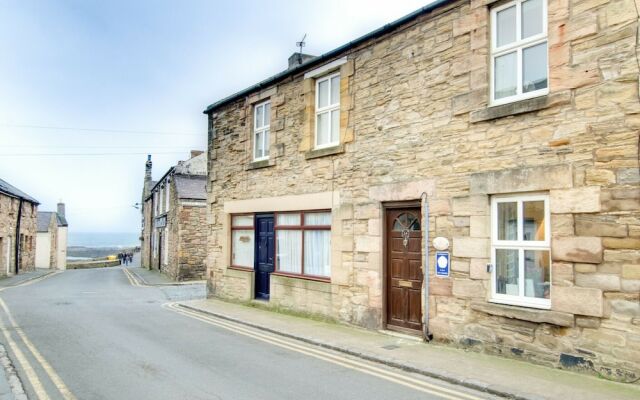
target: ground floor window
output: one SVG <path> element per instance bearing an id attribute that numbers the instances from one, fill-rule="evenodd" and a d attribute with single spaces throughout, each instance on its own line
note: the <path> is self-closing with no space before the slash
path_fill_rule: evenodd
<path id="1" fill-rule="evenodd" d="M 231 265 L 237 267 L 254 268 L 254 216 L 252 215 L 232 215 L 231 234 Z"/>
<path id="2" fill-rule="evenodd" d="M 524 196 L 497 196 L 492 199 L 492 300 L 510 304 L 544 308 L 550 307 L 550 292 L 551 288 L 550 277 L 551 262 L 550 257 L 550 241 L 548 195 L 526 195 Z"/>
<path id="3" fill-rule="evenodd" d="M 297 212 L 277 213 L 275 226 L 276 236 L 276 270 L 280 272 L 320 277 L 330 277 L 331 271 L 331 213 L 326 211 L 318 212 Z"/>

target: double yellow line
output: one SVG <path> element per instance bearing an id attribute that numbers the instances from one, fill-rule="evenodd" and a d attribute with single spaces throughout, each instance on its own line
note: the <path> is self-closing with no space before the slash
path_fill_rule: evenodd
<path id="1" fill-rule="evenodd" d="M 16 333 L 28 351 L 33 357 L 65 400 L 76 400 L 76 398 L 50 364 L 42 355 L 17 323 L 14 318 L 5 302 L 0 297 L 0 307 L 5 313 L 10 324 L 9 329 L 5 327 L 4 322 L 0 318 L 0 330 L 7 340 L 7 344 L 15 355 L 18 362 L 21 366 L 29 382 L 40 400 L 49 400 L 50 398 L 35 370 L 25 354 L 16 342 L 11 331 Z M 0 291 L 13 287 L 26 286 L 37 282 L 60 273 L 56 272 L 14 286 L 1 288 Z"/>
<path id="2" fill-rule="evenodd" d="M 141 287 L 148 287 L 150 286 L 140 282 L 139 282 L 138 278 L 133 275 L 127 268 L 123 268 L 122 270 L 132 286 Z"/>
<path id="3" fill-rule="evenodd" d="M 312 346 L 299 343 L 259 332 L 242 326 L 238 324 L 190 310 L 183 308 L 174 302 L 162 305 L 167 309 L 200 321 L 212 325 L 276 346 L 303 354 L 370 375 L 422 392 L 437 396 L 442 399 L 453 400 L 477 400 L 481 398 L 468 393 L 444 387 L 389 370 L 372 365 L 360 360 L 356 360 L 329 352 Z"/>

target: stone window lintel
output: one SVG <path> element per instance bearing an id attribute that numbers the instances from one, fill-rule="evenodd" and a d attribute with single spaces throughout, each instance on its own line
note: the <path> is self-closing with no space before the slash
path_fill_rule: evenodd
<path id="1" fill-rule="evenodd" d="M 471 303 L 472 310 L 492 315 L 532 322 L 537 323 L 544 323 L 566 327 L 575 327 L 575 319 L 573 314 L 563 312 L 548 310 L 536 309 L 492 303 L 478 302 Z"/>

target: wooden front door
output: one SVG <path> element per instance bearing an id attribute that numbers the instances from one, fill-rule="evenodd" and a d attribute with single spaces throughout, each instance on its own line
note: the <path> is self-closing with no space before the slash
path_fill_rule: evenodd
<path id="1" fill-rule="evenodd" d="M 258 215 L 256 218 L 256 235 L 255 266 L 255 298 L 268 300 L 270 295 L 270 275 L 274 270 L 274 254 L 275 250 L 274 243 L 274 219 L 273 215 Z"/>
<path id="2" fill-rule="evenodd" d="M 386 213 L 386 282 L 387 328 L 392 329 L 411 331 L 420 331 L 422 327 L 422 286 L 423 280 L 422 257 L 421 213 L 419 208 L 405 208 L 401 209 L 388 209 Z"/>

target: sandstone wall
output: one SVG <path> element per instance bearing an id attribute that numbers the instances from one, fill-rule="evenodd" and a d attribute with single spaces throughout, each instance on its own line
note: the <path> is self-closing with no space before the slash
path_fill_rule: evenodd
<path id="1" fill-rule="evenodd" d="M 272 282 L 272 305 L 321 314 L 363 326 L 383 328 L 382 204 L 386 201 L 417 200 L 425 193 L 429 204 L 429 237 L 444 236 L 452 243 L 452 276 L 445 279 L 430 277 L 430 329 L 437 340 L 554 366 L 577 366 L 622 379 L 640 375 L 640 179 L 638 173 L 638 130 L 640 126 L 640 103 L 638 99 L 638 16 L 633 1 L 551 0 L 548 5 L 548 30 L 550 95 L 508 106 L 488 107 L 488 2 L 473 0 L 447 6 L 346 54 L 349 61 L 341 67 L 341 145 L 331 152 L 313 153 L 309 117 L 313 110 L 313 81 L 300 75 L 213 111 L 210 115 L 209 150 L 209 206 L 210 238 L 208 247 L 209 287 L 215 295 L 246 300 L 252 298 L 252 272 L 229 269 L 229 216 L 224 204 L 236 200 L 325 192 L 335 193 L 332 209 L 332 282 L 317 285 L 279 277 Z M 552 278 L 551 311 L 489 303 L 491 282 L 485 267 L 490 257 L 490 198 L 495 194 L 542 192 L 549 195 L 552 242 Z M 257 165 L 251 163 L 251 105 L 264 97 L 272 100 L 270 162 Z"/>
<path id="2" fill-rule="evenodd" d="M 16 227 L 19 203 L 19 200 L 0 194 L 0 239 L 2 239 L 2 245 L 0 249 L 0 276 L 6 276 L 8 273 L 13 274 L 15 270 L 15 261 Z M 20 234 L 22 238 L 20 272 L 27 271 L 31 271 L 35 269 L 35 244 L 37 229 L 37 206 L 27 202 L 23 202 Z"/>

